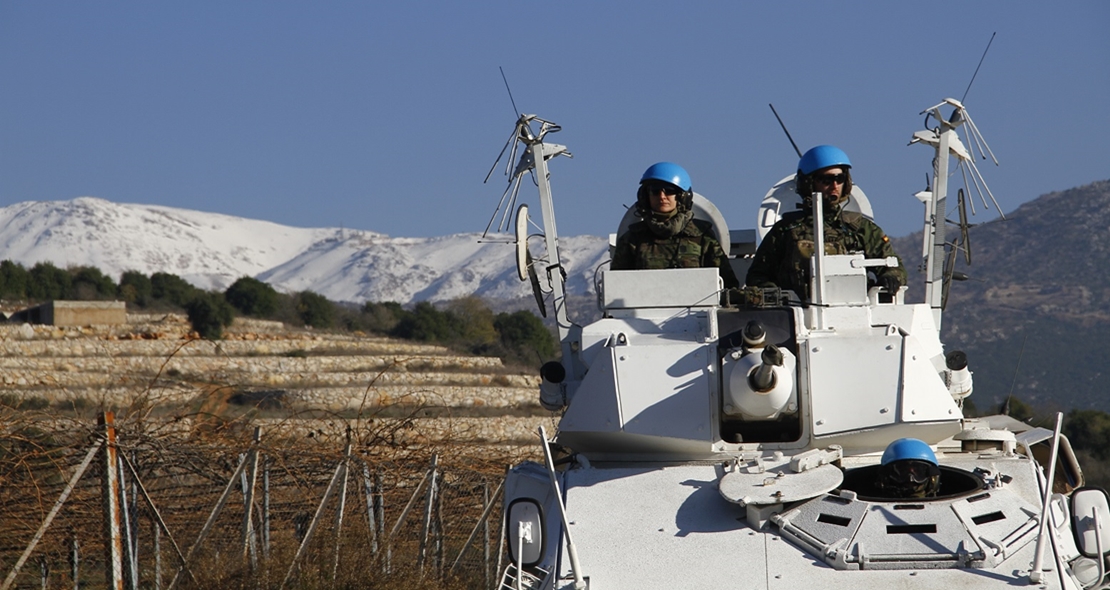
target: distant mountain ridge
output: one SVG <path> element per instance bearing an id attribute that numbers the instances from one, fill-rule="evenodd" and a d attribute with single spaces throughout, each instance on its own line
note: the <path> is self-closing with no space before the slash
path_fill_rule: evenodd
<path id="1" fill-rule="evenodd" d="M 283 292 L 311 290 L 337 302 L 446 300 L 473 294 L 494 299 L 517 299 L 530 296 L 530 287 L 516 277 L 513 246 L 504 243 L 480 242 L 478 233 L 428 238 L 396 238 L 375 232 L 336 228 L 297 228 L 259 220 L 161 206 L 115 203 L 92 196 L 65 201 L 23 202 L 0 208 L 0 259 L 9 259 L 28 267 L 45 260 L 59 267 L 95 266 L 116 280 L 126 270 L 173 273 L 201 288 L 222 290 L 242 276 L 251 276 L 267 282 Z M 590 236 L 559 238 L 571 292 L 588 293 L 596 267 L 608 258 L 606 239 Z"/>
<path id="2" fill-rule="evenodd" d="M 968 280 L 953 282 L 943 322 L 942 339 L 949 350 L 965 349 L 975 375 L 976 393 L 971 399 L 983 410 L 1011 395 L 1043 408 L 1085 408 L 1110 411 L 1110 303 L 1110 179 L 1037 197 L 1000 219 L 969 228 L 972 262 L 968 267 L 960 254 L 956 270 L 968 274 Z M 910 300 L 922 301 L 922 274 L 915 272 L 921 262 L 921 233 L 892 240 L 910 273 Z"/>

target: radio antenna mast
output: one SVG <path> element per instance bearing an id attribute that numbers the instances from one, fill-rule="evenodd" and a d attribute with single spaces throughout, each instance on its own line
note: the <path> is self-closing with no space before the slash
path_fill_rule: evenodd
<path id="1" fill-rule="evenodd" d="M 514 116 L 519 116 L 523 113 L 520 112 L 515 104 L 515 101 L 511 92 L 511 89 L 507 81 L 507 78 L 504 73 L 503 67 L 499 66 L 499 69 L 513 108 Z"/>
<path id="2" fill-rule="evenodd" d="M 771 109 L 782 129 L 793 147 L 799 158 L 801 158 L 802 154 L 785 125 L 781 118 L 778 114 L 773 105 L 774 104 L 769 103 L 769 106 Z"/>
<path id="3" fill-rule="evenodd" d="M 982 56 L 979 63 L 976 68 L 965 92 L 960 101 L 962 104 L 966 99 L 966 97 L 973 83 L 991 45 L 997 33 L 993 31 L 992 35 Z"/>

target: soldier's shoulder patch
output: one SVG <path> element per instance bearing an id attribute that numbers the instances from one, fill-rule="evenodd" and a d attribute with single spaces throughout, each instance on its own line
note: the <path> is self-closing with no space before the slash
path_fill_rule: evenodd
<path id="1" fill-rule="evenodd" d="M 885 243 L 889 243 L 890 242 L 890 238 L 886 235 L 884 234 L 882 237 L 882 241 Z"/>

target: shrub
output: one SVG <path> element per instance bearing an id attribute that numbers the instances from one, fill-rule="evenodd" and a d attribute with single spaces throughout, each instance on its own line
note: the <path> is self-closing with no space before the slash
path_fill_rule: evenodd
<path id="1" fill-rule="evenodd" d="M 15 263 L 10 260 L 5 260 L 0 263 L 0 297 L 7 299 L 23 299 L 27 298 L 27 291 L 30 280 L 30 276 L 28 272 L 22 265 Z"/>
<path id="2" fill-rule="evenodd" d="M 246 315 L 263 318 L 272 316 L 278 310 L 279 295 L 275 289 L 266 283 L 253 278 L 244 276 L 233 283 L 225 292 L 225 297 L 228 302 L 239 311 Z"/>
<path id="3" fill-rule="evenodd" d="M 335 314 L 332 303 L 323 296 L 310 291 L 304 291 L 297 294 L 295 306 L 299 319 L 307 326 L 323 329 L 332 327 Z"/>
<path id="4" fill-rule="evenodd" d="M 417 303 L 412 311 L 404 315 L 390 333 L 391 336 L 407 339 L 429 342 L 441 342 L 445 343 L 451 340 L 456 333 L 451 324 L 453 320 L 449 314 L 441 312 L 430 303 L 425 301 Z"/>
<path id="5" fill-rule="evenodd" d="M 123 272 L 120 279 L 118 293 L 119 297 L 124 301 L 128 303 L 133 303 L 141 307 L 146 307 L 150 302 L 152 298 L 152 283 L 151 278 L 138 271 L 131 270 Z"/>
<path id="6" fill-rule="evenodd" d="M 554 339 L 541 320 L 535 315 L 527 311 L 518 311 L 510 314 L 506 313 L 498 314 L 494 321 L 494 325 L 499 334 L 501 343 L 509 352 L 509 356 L 518 361 L 529 363 L 534 362 L 538 364 L 555 356 L 556 348 Z"/>
<path id="7" fill-rule="evenodd" d="M 116 295 L 118 288 L 114 281 L 97 268 L 88 266 L 71 267 L 69 271 L 72 276 L 69 297 L 80 300 L 99 300 L 112 298 Z"/>
<path id="8" fill-rule="evenodd" d="M 29 273 L 28 297 L 34 300 L 43 301 L 65 299 L 70 291 L 71 283 L 70 274 L 48 262 L 39 262 L 32 267 Z"/>
<path id="9" fill-rule="evenodd" d="M 388 334 L 392 332 L 403 317 L 408 313 L 402 307 L 400 303 L 392 302 L 377 303 L 373 302 L 366 302 L 360 312 L 360 323 L 367 329 L 382 334 Z"/>
<path id="10" fill-rule="evenodd" d="M 224 328 L 231 324 L 234 317 L 234 310 L 226 301 L 221 294 L 215 293 L 203 292 L 198 294 L 186 304 L 186 311 L 190 322 L 193 328 L 201 337 L 212 340 L 220 339 Z"/>
<path id="11" fill-rule="evenodd" d="M 1074 448 L 1088 451 L 1099 460 L 1104 461 L 1110 458 L 1110 414 L 1097 410 L 1072 410 L 1068 414 L 1064 424 L 1063 430 Z"/>
<path id="12" fill-rule="evenodd" d="M 199 290 L 181 278 L 176 275 L 160 272 L 156 272 L 150 276 L 151 286 L 151 293 L 153 298 L 167 302 L 179 307 L 184 307 L 195 297 Z"/>
<path id="13" fill-rule="evenodd" d="M 455 332 L 454 337 L 460 339 L 470 349 L 475 350 L 483 348 L 497 341 L 498 333 L 494 325 L 494 314 L 478 297 L 470 296 L 453 300 L 447 304 L 447 313 L 449 317 L 449 324 Z"/>

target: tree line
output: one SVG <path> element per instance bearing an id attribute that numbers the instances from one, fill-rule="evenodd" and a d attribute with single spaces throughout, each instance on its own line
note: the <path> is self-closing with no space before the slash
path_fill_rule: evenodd
<path id="1" fill-rule="evenodd" d="M 138 271 L 125 271 L 117 282 L 96 267 L 78 266 L 61 269 L 48 262 L 40 262 L 28 269 L 7 259 L 0 263 L 0 299 L 31 303 L 53 300 L 122 300 L 132 309 L 140 311 L 185 311 L 194 330 L 203 338 L 221 339 L 225 328 L 238 316 L 280 321 L 293 326 L 367 332 L 416 341 L 441 344 L 462 352 L 501 357 L 506 363 L 538 366 L 558 354 L 555 339 L 540 319 L 530 312 L 495 313 L 477 297 L 466 297 L 447 302 L 438 307 L 423 301 L 408 309 L 395 302 L 367 302 L 361 306 L 336 303 L 317 293 L 307 290 L 294 293 L 280 293 L 267 283 L 244 275 L 222 292 L 199 289 L 175 274 L 160 272 L 146 275 Z"/>

